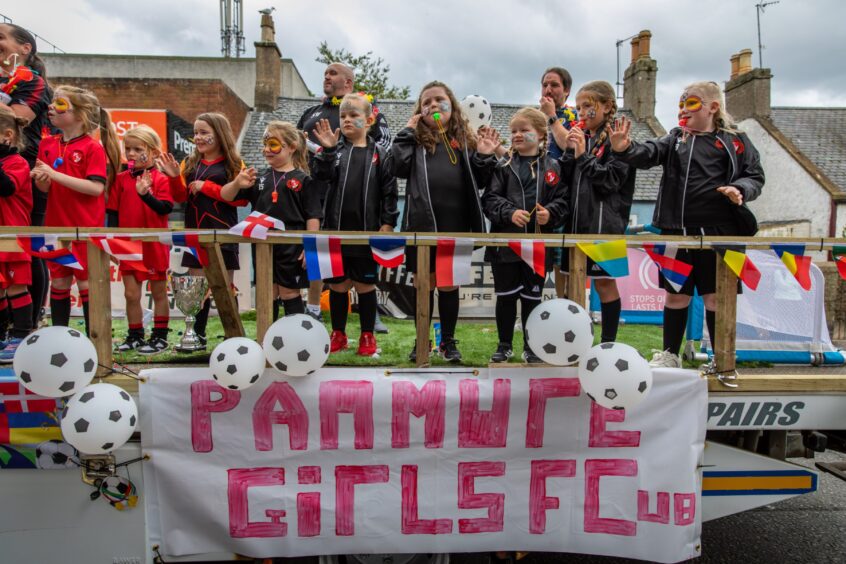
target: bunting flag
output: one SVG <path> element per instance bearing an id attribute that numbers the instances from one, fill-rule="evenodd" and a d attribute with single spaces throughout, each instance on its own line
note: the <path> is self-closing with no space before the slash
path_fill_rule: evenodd
<path id="1" fill-rule="evenodd" d="M 83 266 L 79 262 L 77 258 L 69 249 L 62 246 L 59 242 L 59 236 L 52 234 L 43 234 L 45 235 L 23 236 L 17 237 L 18 244 L 25 253 L 35 257 L 40 258 L 74 269 L 82 270 Z"/>
<path id="2" fill-rule="evenodd" d="M 728 266 L 743 283 L 752 290 L 756 289 L 761 278 L 761 273 L 745 253 L 745 246 L 720 246 L 714 245 L 713 248 L 720 255 Z"/>
<path id="3" fill-rule="evenodd" d="M 626 240 L 617 240 L 613 241 L 596 243 L 577 243 L 578 247 L 610 276 L 615 278 L 628 276 L 629 272 L 628 267 Z"/>
<path id="4" fill-rule="evenodd" d="M 656 265 L 665 279 L 672 287 L 676 292 L 680 292 L 692 270 L 692 265 L 676 259 L 678 251 L 678 245 L 672 244 L 644 244 L 643 249 Z"/>
<path id="5" fill-rule="evenodd" d="M 22 385 L 12 369 L 2 368 L 0 372 L 0 468 L 37 468 L 37 446 L 45 441 L 58 441 L 62 438 L 57 415 L 61 400 L 39 396 L 29 391 Z"/>
<path id="6" fill-rule="evenodd" d="M 833 257 L 835 261 L 838 271 L 840 275 L 843 279 L 846 279 L 846 246 L 835 245 L 832 250 Z"/>
<path id="7" fill-rule="evenodd" d="M 405 239 L 401 237 L 370 237 L 369 242 L 373 257 L 376 262 L 382 266 L 388 268 L 393 268 L 402 264 L 405 258 Z"/>
<path id="8" fill-rule="evenodd" d="M 343 276 L 344 272 L 341 250 L 341 238 L 336 236 L 304 235 L 303 241 L 308 279 L 312 281 L 332 278 Z"/>
<path id="9" fill-rule="evenodd" d="M 127 267 L 143 272 L 148 272 L 148 268 L 143 261 L 143 246 L 141 241 L 137 241 L 125 238 L 110 236 L 91 236 L 89 240 L 93 244 L 116 259 L 122 266 Z"/>
<path id="10" fill-rule="evenodd" d="M 810 274 L 811 258 L 805 255 L 805 245 L 783 244 L 772 244 L 771 248 L 779 257 L 803 289 L 807 291 L 811 290 L 811 278 Z"/>
<path id="11" fill-rule="evenodd" d="M 271 216 L 253 210 L 244 220 L 232 227 L 229 231 L 230 234 L 262 240 L 267 239 L 269 229 L 274 228 L 284 232 L 285 228 L 284 223 L 280 220 Z"/>
<path id="12" fill-rule="evenodd" d="M 188 253 L 194 256 L 202 266 L 207 266 L 209 261 L 206 249 L 201 246 L 198 235 L 182 232 L 172 232 L 158 236 L 162 243 L 177 247 L 182 247 L 186 249 Z"/>
<path id="13" fill-rule="evenodd" d="M 542 277 L 546 277 L 545 258 L 545 247 L 543 241 L 525 240 L 513 240 L 508 242 L 508 247 L 527 264 L 532 268 L 535 273 Z"/>
<path id="14" fill-rule="evenodd" d="M 437 243 L 436 262 L 436 287 L 447 287 L 465 285 L 472 282 L 471 260 L 473 249 L 473 242 L 453 239 L 439 239 Z"/>

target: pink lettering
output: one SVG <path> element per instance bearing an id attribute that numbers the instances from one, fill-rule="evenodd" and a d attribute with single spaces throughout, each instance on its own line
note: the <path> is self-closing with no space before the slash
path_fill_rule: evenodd
<path id="1" fill-rule="evenodd" d="M 696 497 L 695 493 L 674 493 L 674 524 L 680 526 L 685 526 L 693 523 L 695 519 Z"/>
<path id="2" fill-rule="evenodd" d="M 392 448 L 409 448 L 410 424 L 409 425 L 410 413 L 417 417 L 425 417 L 424 436 L 424 444 L 426 448 L 442 448 L 445 434 L 445 410 L 446 382 L 442 380 L 435 380 L 425 383 L 418 392 L 414 383 L 407 381 L 394 382 L 392 386 Z"/>
<path id="3" fill-rule="evenodd" d="M 649 522 L 663 524 L 669 524 L 670 497 L 668 492 L 657 492 L 657 496 L 656 513 L 648 513 L 649 503 L 649 491 L 638 490 L 637 504 L 638 502 L 637 517 L 638 521 Z"/>
<path id="4" fill-rule="evenodd" d="M 530 379 L 526 436 L 526 448 L 539 448 L 543 446 L 545 412 L 548 398 L 579 396 L 580 386 L 577 378 L 547 378 L 545 379 Z"/>
<path id="5" fill-rule="evenodd" d="M 302 466 L 298 468 L 298 483 L 303 485 L 310 484 L 321 484 L 321 470 L 320 466 Z"/>
<path id="6" fill-rule="evenodd" d="M 354 449 L 373 449 L 374 434 L 372 406 L 373 394 L 373 384 L 369 381 L 328 381 L 320 384 L 319 393 L 319 404 L 321 428 L 321 449 L 338 449 L 338 439 L 339 413 L 352 413 L 354 420 Z"/>
<path id="7" fill-rule="evenodd" d="M 256 450 L 261 451 L 270 451 L 273 447 L 273 424 L 283 424 L 288 426 L 289 436 L 289 449 L 294 450 L 306 450 L 308 445 L 308 430 L 309 424 L 307 411 L 294 389 L 286 382 L 273 382 L 266 389 L 255 404 L 252 415 Z M 280 410 L 273 410 L 278 403 Z"/>
<path id="8" fill-rule="evenodd" d="M 498 532 L 503 531 L 505 494 L 501 493 L 487 493 L 479 494 L 475 493 L 475 477 L 496 477 L 505 475 L 506 462 L 500 462 L 486 461 L 484 462 L 463 462 L 458 464 L 458 506 L 462 509 L 488 509 L 488 518 L 459 519 L 459 533 L 466 534 L 492 532 Z"/>
<path id="9" fill-rule="evenodd" d="M 283 468 L 260 467 L 254 468 L 232 469 L 228 470 L 228 495 L 230 536 L 234 538 L 259 538 L 282 537 L 287 536 L 287 524 L 281 521 L 286 512 L 282 510 L 267 509 L 265 513 L 272 521 L 268 522 L 249 522 L 249 505 L 247 493 L 249 488 L 254 487 L 284 485 L 285 481 Z"/>
<path id="10" fill-rule="evenodd" d="M 190 386 L 192 415 L 191 419 L 192 445 L 194 452 L 210 452 L 213 448 L 211 417 L 210 413 L 230 411 L 238 405 L 241 395 L 239 391 L 230 390 L 222 387 L 212 380 L 194 381 Z M 212 399 L 212 393 L 221 395 L 219 399 Z"/>
<path id="11" fill-rule="evenodd" d="M 452 520 L 447 518 L 439 519 L 419 519 L 417 483 L 418 465 L 403 465 L 401 477 L 402 491 L 402 534 L 451 534 L 453 526 Z"/>
<path id="12" fill-rule="evenodd" d="M 494 381 L 492 408 L 488 411 L 479 411 L 479 385 L 477 380 L 465 379 L 460 381 L 459 388 L 460 396 L 458 442 L 458 446 L 462 448 L 505 447 L 506 443 L 509 418 L 510 394 L 510 380 L 498 379 Z"/>
<path id="13" fill-rule="evenodd" d="M 574 477 L 576 472 L 576 460 L 532 460 L 531 469 L 529 506 L 530 534 L 543 534 L 546 529 L 546 510 L 559 508 L 559 497 L 547 497 L 546 482 L 547 477 Z"/>
<path id="14" fill-rule="evenodd" d="M 389 476 L 389 467 L 385 465 L 371 465 L 367 466 L 339 466 L 335 467 L 336 489 L 336 522 L 335 531 L 337 536 L 352 536 L 354 532 L 354 524 L 355 518 L 354 511 L 355 499 L 354 488 L 356 484 L 363 484 L 388 482 Z"/>
<path id="15" fill-rule="evenodd" d="M 590 433 L 589 440 L 589 447 L 639 447 L 641 431 L 610 431 L 606 429 L 607 422 L 618 423 L 625 420 L 625 410 L 620 410 L 608 409 L 599 405 L 591 401 Z"/>
<path id="16" fill-rule="evenodd" d="M 297 500 L 298 532 L 298 537 L 313 537 L 320 535 L 321 525 L 321 510 L 320 501 L 321 495 L 317 492 L 311 492 L 307 493 L 297 493 Z"/>
<path id="17" fill-rule="evenodd" d="M 612 534 L 624 536 L 636 536 L 636 522 L 623 519 L 603 518 L 599 516 L 600 506 L 599 486 L 601 476 L 636 476 L 638 471 L 637 460 L 619 459 L 589 460 L 585 460 L 585 490 L 584 531 L 588 533 L 597 533 Z"/>

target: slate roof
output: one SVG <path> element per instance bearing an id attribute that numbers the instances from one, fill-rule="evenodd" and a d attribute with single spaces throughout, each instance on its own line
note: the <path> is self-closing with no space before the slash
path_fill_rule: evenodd
<path id="1" fill-rule="evenodd" d="M 264 161 L 262 155 L 262 137 L 266 122 L 277 120 L 288 121 L 295 124 L 307 109 L 319 103 L 318 99 L 304 98 L 283 98 L 278 99 L 277 108 L 274 112 L 253 112 L 250 117 L 249 126 L 243 135 L 240 148 L 242 157 L 246 163 L 261 168 Z M 376 102 L 380 111 L 386 118 L 393 134 L 404 127 L 411 115 L 414 101 L 385 100 Z M 638 170 L 634 200 L 639 201 L 656 201 L 661 171 L 660 167 L 647 170 Z M 509 136 L 508 122 L 515 111 L 523 105 L 503 104 L 492 104 L 492 125 L 505 137 Z M 642 122 L 633 122 L 632 139 L 639 140 L 654 138 L 654 134 L 647 124 Z M 620 113 L 631 117 L 631 113 L 621 109 Z"/>
<path id="2" fill-rule="evenodd" d="M 772 107 L 770 116 L 773 123 L 796 147 L 834 183 L 841 193 L 846 194 L 846 108 Z"/>

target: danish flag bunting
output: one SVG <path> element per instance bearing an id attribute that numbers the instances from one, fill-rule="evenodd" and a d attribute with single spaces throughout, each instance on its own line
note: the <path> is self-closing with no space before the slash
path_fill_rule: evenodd
<path id="1" fill-rule="evenodd" d="M 545 260 L 545 247 L 543 241 L 523 240 L 514 240 L 508 242 L 508 246 L 512 251 L 532 268 L 535 273 L 542 277 L 546 277 Z"/>
<path id="2" fill-rule="evenodd" d="M 436 267 L 436 287 L 445 287 L 465 285 L 472 282 L 471 258 L 473 250 L 473 242 L 454 239 L 438 239 L 437 244 Z"/>
<path id="3" fill-rule="evenodd" d="M 143 246 L 141 241 L 135 241 L 128 239 L 108 236 L 108 237 L 91 236 L 89 240 L 95 245 L 105 252 L 118 260 L 121 265 L 144 272 L 149 272 L 148 267 L 144 265 L 143 258 Z"/>

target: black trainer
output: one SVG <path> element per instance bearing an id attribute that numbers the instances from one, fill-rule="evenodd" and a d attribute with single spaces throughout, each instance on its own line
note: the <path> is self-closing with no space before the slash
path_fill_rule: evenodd
<path id="1" fill-rule="evenodd" d="M 115 352 L 123 353 L 135 350 L 145 345 L 146 344 L 143 338 L 136 335 L 128 335 L 123 343 L 115 347 Z"/>
<path id="2" fill-rule="evenodd" d="M 416 362 L 417 358 L 416 353 L 416 341 L 412 346 L 412 348 L 408 356 L 409 361 L 412 362 Z M 431 351 L 432 344 L 431 341 L 429 341 L 429 346 Z"/>
<path id="3" fill-rule="evenodd" d="M 136 352 L 143 355 L 153 355 L 167 350 L 169 346 L 167 340 L 160 337 L 152 337 L 149 341 L 142 346 L 138 348 Z"/>
<path id="4" fill-rule="evenodd" d="M 535 355 L 530 348 L 526 345 L 522 354 L 522 359 L 525 363 L 532 364 L 542 364 L 544 361 Z"/>
<path id="5" fill-rule="evenodd" d="M 450 338 L 442 338 L 441 345 L 440 343 L 439 351 L 442 357 L 449 362 L 454 363 L 461 362 L 462 356 L 456 345 L 457 345 L 458 341 Z"/>
<path id="6" fill-rule="evenodd" d="M 507 362 L 513 355 L 513 350 L 511 345 L 507 343 L 499 343 L 497 349 L 490 358 L 490 363 L 502 363 Z"/>

